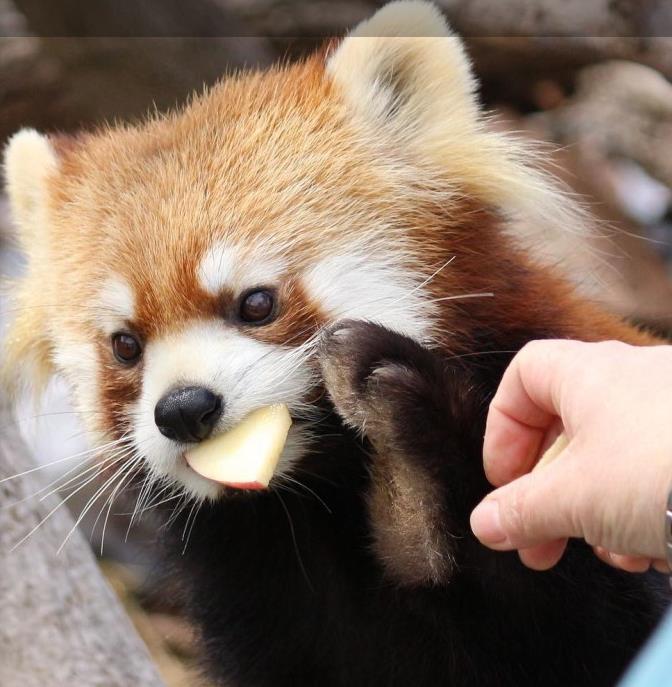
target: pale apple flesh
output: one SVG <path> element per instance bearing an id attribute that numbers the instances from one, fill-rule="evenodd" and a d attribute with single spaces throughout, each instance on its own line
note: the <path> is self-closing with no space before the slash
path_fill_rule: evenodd
<path id="1" fill-rule="evenodd" d="M 204 441 L 185 453 L 186 461 L 195 472 L 204 477 L 227 486 L 243 489 L 263 489 L 267 488 L 274 473 L 285 444 L 292 421 L 287 406 L 280 404 L 259 408 L 251 413 L 229 431 Z"/>
<path id="2" fill-rule="evenodd" d="M 534 467 L 535 470 L 539 468 L 544 467 L 557 458 L 568 445 L 569 443 L 567 436 L 563 433 L 561 433 L 543 454 Z"/>

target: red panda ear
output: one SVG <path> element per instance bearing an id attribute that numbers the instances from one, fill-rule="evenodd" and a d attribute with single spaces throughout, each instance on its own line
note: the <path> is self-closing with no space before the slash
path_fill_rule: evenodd
<path id="1" fill-rule="evenodd" d="M 403 145 L 416 151 L 424 157 L 434 149 L 439 136 L 445 145 L 458 142 L 477 129 L 480 117 L 475 95 L 476 85 L 461 40 L 453 34 L 438 9 L 430 3 L 417 1 L 401 1 L 387 4 L 370 19 L 363 22 L 348 36 L 328 59 L 327 72 L 340 88 L 351 110 L 361 116 L 363 123 L 395 138 L 397 145 Z"/>
<path id="2" fill-rule="evenodd" d="M 540 170 L 542 155 L 529 143 L 491 128 L 480 110 L 476 96 L 476 83 L 461 40 L 452 33 L 439 10 L 431 3 L 414 0 L 404 0 L 386 5 L 370 19 L 360 24 L 327 58 L 326 73 L 333 81 L 358 127 L 379 150 L 390 151 L 404 161 L 415 161 L 425 170 L 430 169 L 446 188 L 459 190 L 508 217 L 521 217 L 525 223 L 576 227 L 585 223 L 582 213 L 553 180 Z"/>
<path id="3" fill-rule="evenodd" d="M 51 351 L 46 323 L 46 314 L 49 309 L 44 307 L 45 270 L 47 266 L 44 256 L 46 248 L 47 204 L 47 180 L 58 168 L 58 159 L 56 150 L 48 138 L 31 129 L 24 129 L 11 138 L 5 151 L 4 166 L 11 212 L 21 244 L 28 259 L 25 274 L 17 280 L 11 293 L 14 316 L 10 321 L 3 345 L 4 353 L 0 375 L 8 390 L 15 391 L 28 381 L 36 391 L 41 389 L 52 372 Z"/>
<path id="4" fill-rule="evenodd" d="M 56 171 L 58 164 L 57 153 L 49 138 L 32 129 L 23 129 L 11 137 L 4 153 L 4 168 L 11 213 L 24 249 L 30 252 L 32 242 L 37 239 L 47 221 L 46 216 L 47 178 Z"/>

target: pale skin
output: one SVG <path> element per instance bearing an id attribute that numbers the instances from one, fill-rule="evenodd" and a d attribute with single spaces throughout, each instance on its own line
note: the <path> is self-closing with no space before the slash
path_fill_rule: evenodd
<path id="1" fill-rule="evenodd" d="M 667 496 L 672 484 L 672 346 L 636 347 L 617 342 L 588 343 L 560 340 L 531 342 L 518 353 L 506 371 L 489 409 L 483 450 L 486 475 L 495 488 L 471 514 L 472 529 L 482 543 L 495 550 L 517 550 L 524 564 L 539 571 L 552 567 L 561 559 L 569 537 L 582 538 L 592 546 L 597 556 L 606 563 L 631 572 L 642 572 L 652 567 L 669 573 L 665 558 L 664 522 Z M 563 430 L 569 443 L 554 461 L 532 470 L 544 451 Z"/>

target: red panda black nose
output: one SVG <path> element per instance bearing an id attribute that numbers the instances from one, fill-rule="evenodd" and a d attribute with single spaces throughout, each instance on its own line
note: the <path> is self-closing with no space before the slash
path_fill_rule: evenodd
<path id="1" fill-rule="evenodd" d="M 200 442 L 210 435 L 215 425 L 221 416 L 223 408 L 222 397 L 203 387 L 186 387 L 172 390 L 163 396 L 155 406 L 155 422 L 160 432 L 165 436 L 176 441 L 187 442 Z"/>

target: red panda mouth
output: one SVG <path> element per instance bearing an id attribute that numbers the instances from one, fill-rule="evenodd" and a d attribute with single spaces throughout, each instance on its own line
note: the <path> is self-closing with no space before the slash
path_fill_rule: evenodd
<path id="1" fill-rule="evenodd" d="M 250 481 L 245 482 L 225 481 L 218 481 L 204 476 L 189 465 L 185 453 L 182 453 L 179 459 L 182 465 L 191 472 L 212 483 L 230 489 L 245 491 L 262 491 L 267 489 L 268 487 L 258 482 Z"/>
<path id="2" fill-rule="evenodd" d="M 184 453 L 184 459 L 191 469 L 202 477 L 226 486 L 242 489 L 266 489 L 275 473 L 286 443 L 292 420 L 285 404 L 275 404 L 258 408 L 250 413 L 231 429 L 198 444 Z"/>

